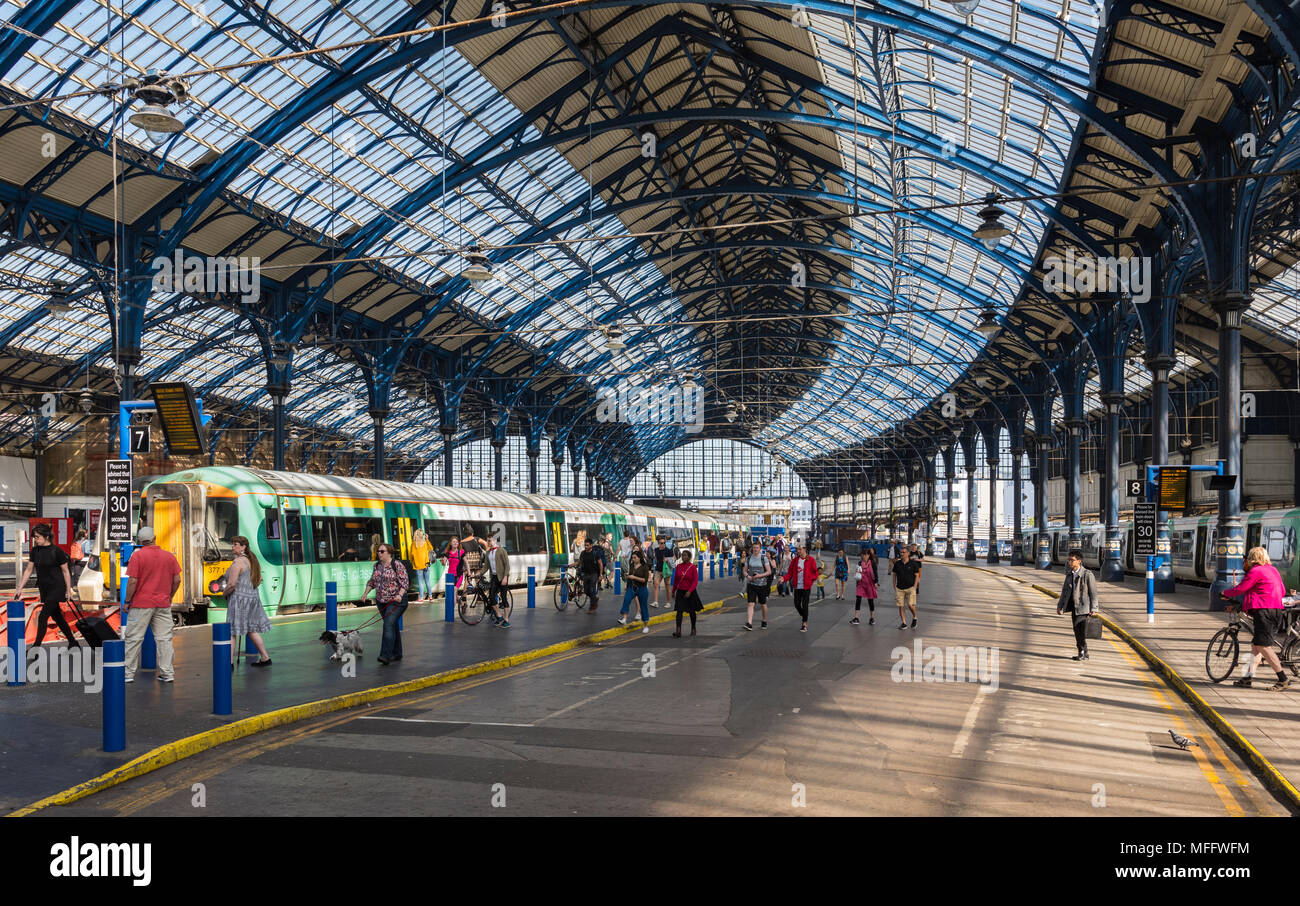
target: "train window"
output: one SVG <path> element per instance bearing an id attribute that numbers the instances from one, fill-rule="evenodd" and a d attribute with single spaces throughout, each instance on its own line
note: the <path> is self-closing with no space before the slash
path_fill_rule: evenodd
<path id="1" fill-rule="evenodd" d="M 541 554 L 547 552 L 546 543 L 546 535 L 544 527 L 539 523 L 522 523 L 518 527 L 520 535 L 520 550 L 527 554 Z"/>
<path id="2" fill-rule="evenodd" d="M 313 541 L 314 562 L 322 563 L 336 561 L 338 557 L 336 540 L 334 534 L 334 519 L 327 517 L 311 517 L 311 529 Z"/>
<path id="3" fill-rule="evenodd" d="M 236 501 L 229 499 L 208 499 L 206 506 L 203 545 L 205 553 L 210 550 L 220 554 L 220 559 L 230 559 L 233 555 L 229 539 L 238 534 L 237 509 Z"/>
<path id="4" fill-rule="evenodd" d="M 432 520 L 426 519 L 423 523 L 423 529 L 429 542 L 438 553 L 444 553 L 453 535 L 459 538 L 460 530 L 459 524 L 454 520 Z"/>
<path id="5" fill-rule="evenodd" d="M 371 536 L 383 533 L 383 520 L 378 518 L 350 517 L 329 517 L 333 525 L 334 539 L 334 558 L 339 561 L 352 562 L 370 560 Z"/>
<path id="6" fill-rule="evenodd" d="M 280 539 L 280 532 L 279 513 L 277 508 L 265 508 L 265 526 L 266 536 L 268 540 L 277 541 Z"/>
<path id="7" fill-rule="evenodd" d="M 1293 528 L 1277 526 L 1267 529 L 1265 546 L 1273 565 L 1280 570 L 1289 569 L 1295 557 L 1295 532 Z"/>
<path id="8" fill-rule="evenodd" d="M 284 516 L 284 529 L 288 555 L 287 559 L 290 564 L 304 563 L 303 537 L 300 511 L 286 509 Z"/>

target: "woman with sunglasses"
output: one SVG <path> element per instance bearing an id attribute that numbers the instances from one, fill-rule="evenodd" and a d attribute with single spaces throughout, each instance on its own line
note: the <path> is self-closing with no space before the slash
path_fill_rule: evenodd
<path id="1" fill-rule="evenodd" d="M 378 558 L 362 599 L 363 601 L 369 596 L 371 589 L 375 589 L 376 605 L 383 617 L 383 631 L 380 654 L 377 661 L 386 667 L 390 662 L 402 660 L 402 644 L 398 622 L 407 607 L 406 597 L 409 581 L 404 565 L 394 559 L 394 549 L 387 543 L 380 543 L 375 547 Z"/>
<path id="2" fill-rule="evenodd" d="M 61 612 L 61 603 L 68 599 L 68 591 L 72 586 L 69 569 L 70 557 L 53 542 L 53 531 L 48 524 L 37 524 L 32 531 L 32 539 L 28 563 L 17 586 L 16 594 L 20 594 L 35 569 L 37 579 L 37 586 L 41 604 L 41 612 L 38 618 L 34 646 L 40 646 L 44 639 L 48 620 L 52 618 L 68 642 L 68 648 L 81 647 Z"/>
<path id="3" fill-rule="evenodd" d="M 259 561 L 250 549 L 248 539 L 243 536 L 232 536 L 231 544 L 233 554 L 232 564 L 224 575 L 223 584 L 227 590 L 227 618 L 233 635 L 247 635 L 258 651 L 261 659 L 250 663 L 255 667 L 270 666 L 272 662 L 262 638 L 262 634 L 271 630 L 271 624 L 265 613 L 258 590 L 261 579 Z"/>

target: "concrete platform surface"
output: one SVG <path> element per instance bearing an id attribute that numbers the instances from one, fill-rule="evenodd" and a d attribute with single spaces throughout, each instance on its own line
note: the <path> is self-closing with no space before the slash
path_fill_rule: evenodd
<path id="1" fill-rule="evenodd" d="M 1228 680 L 1216 684 L 1209 679 L 1204 658 L 1211 637 L 1231 619 L 1227 613 L 1208 611 L 1208 588 L 1179 585 L 1174 593 L 1156 595 L 1154 623 L 1148 622 L 1144 579 L 1129 576 L 1123 584 L 1099 583 L 1099 599 L 1104 613 L 1160 657 L 1261 752 L 1295 786 L 1300 786 L 1300 678 L 1291 675 L 1292 688 L 1274 693 L 1265 688 L 1275 682 L 1275 676 L 1265 663 L 1259 666 L 1256 685 L 1249 689 L 1234 687 L 1231 681 L 1241 676 L 1240 666 Z M 1042 572 L 1034 568 L 946 561 L 961 566 L 975 566 L 1058 591 L 1065 577 L 1062 568 Z M 1249 653 L 1250 632 L 1240 634 L 1242 664 Z"/>
<path id="2" fill-rule="evenodd" d="M 563 653 L 543 660 L 289 726 L 235 742 L 41 815 L 664 815 L 1185 816 L 1282 815 L 1286 811 L 1215 736 L 1121 641 L 1103 638 L 1087 662 L 1073 661 L 1072 629 L 1035 590 L 981 572 L 930 562 L 923 574 L 918 628 L 900 629 L 893 606 L 878 606 L 876 625 L 849 625 L 853 601 L 813 601 L 809 632 L 802 633 L 789 599 L 773 599 L 769 629 L 745 631 L 743 603 L 703 616 L 698 636 L 673 639 L 668 626 Z M 1200 743 L 1188 751 L 1173 745 L 1170 728 Z M 574 618 L 537 613 L 552 623 Z"/>
<path id="3" fill-rule="evenodd" d="M 410 605 L 404 616 L 404 659 L 386 667 L 377 663 L 382 632 L 378 622 L 362 632 L 364 651 L 353 677 L 346 676 L 318 639 L 324 625 L 324 612 L 278 617 L 265 639 L 273 664 L 256 669 L 243 662 L 235 667 L 232 716 L 212 715 L 212 650 L 210 625 L 184 627 L 175 631 L 175 683 L 158 683 L 154 672 L 141 670 L 127 687 L 127 749 L 111 755 L 102 751 L 102 696 L 85 692 L 82 684 L 49 683 L 10 687 L 0 684 L 0 815 L 103 774 L 161 745 L 226 723 L 277 709 L 406 680 L 550 645 L 611 626 L 622 600 L 605 589 L 595 616 L 571 607 L 560 613 L 553 607 L 552 586 L 540 586 L 535 610 L 528 611 L 526 587 L 513 589 L 515 614 L 508 629 L 498 629 L 486 620 L 472 627 L 458 620 L 446 624 L 442 597 L 427 605 Z M 736 577 L 702 582 L 700 594 L 707 603 L 735 593 L 740 586 Z M 360 626 L 378 612 L 373 606 L 359 609 L 340 608 L 339 625 L 344 629 Z M 64 648 L 62 641 L 46 648 Z"/>

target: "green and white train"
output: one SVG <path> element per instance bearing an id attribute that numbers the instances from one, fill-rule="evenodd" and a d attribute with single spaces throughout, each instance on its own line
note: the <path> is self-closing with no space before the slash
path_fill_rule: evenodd
<path id="1" fill-rule="evenodd" d="M 270 471 L 239 467 L 206 467 L 159 477 L 146 484 L 140 500 L 140 523 L 153 526 L 158 544 L 178 556 L 183 576 L 172 609 L 195 612 L 195 622 L 224 619 L 224 598 L 211 592 L 209 583 L 223 575 L 231 560 L 230 538 L 246 535 L 262 567 L 261 597 L 268 614 L 308 610 L 324 604 L 327 582 L 336 582 L 339 601 L 360 600 L 372 571 L 371 550 L 373 536 L 396 545 L 408 566 L 413 533 L 422 528 L 436 552 L 471 526 L 477 538 L 496 537 L 511 556 L 512 585 L 525 584 L 528 567 L 535 567 L 538 583 L 556 580 L 563 568 L 575 560 L 584 539 L 613 535 L 616 546 L 626 528 L 637 538 L 666 538 L 673 547 L 706 552 L 712 536 L 735 539 L 747 529 L 739 523 L 719 521 L 699 513 L 628 505 L 599 500 L 508 493 L 357 478 Z M 79 587 L 84 600 L 106 597 L 102 570 L 88 570 Z M 430 567 L 435 589 L 442 591 L 444 566 L 435 558 Z M 95 549 L 106 551 L 102 530 Z"/>
<path id="2" fill-rule="evenodd" d="M 1265 548 L 1288 588 L 1300 587 L 1300 559 L 1297 555 L 1297 541 L 1300 534 L 1300 509 L 1251 510 L 1241 514 L 1245 529 L 1246 551 L 1256 546 Z M 1176 580 L 1198 583 L 1209 583 L 1214 579 L 1216 564 L 1214 549 L 1217 529 L 1217 514 L 1209 513 L 1196 516 L 1178 517 L 1169 519 L 1170 559 Z M 1102 525 L 1090 523 L 1080 526 L 1081 549 L 1086 567 L 1097 569 L 1105 552 L 1105 531 Z M 1133 558 L 1133 520 L 1121 520 L 1121 561 L 1126 572 L 1144 574 L 1145 558 Z M 1052 539 L 1052 563 L 1063 564 L 1068 556 L 1068 530 L 1062 526 L 1049 526 L 1048 532 Z M 1025 555 L 1028 562 L 1033 562 L 1033 535 L 1027 531 Z"/>

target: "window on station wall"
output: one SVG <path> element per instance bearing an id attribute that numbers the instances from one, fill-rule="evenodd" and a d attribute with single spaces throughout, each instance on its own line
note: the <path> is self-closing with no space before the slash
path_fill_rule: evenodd
<path id="1" fill-rule="evenodd" d="M 633 478 L 626 493 L 631 497 L 655 497 L 725 499 L 808 498 L 808 490 L 802 479 L 784 462 L 762 450 L 736 440 L 712 438 L 691 442 L 661 455 Z"/>
<path id="2" fill-rule="evenodd" d="M 457 487 L 490 490 L 495 488 L 495 452 L 488 439 L 478 439 L 455 446 L 452 455 L 453 486 Z M 529 459 L 527 455 L 527 439 L 521 436 L 509 436 L 502 452 L 503 492 L 529 493 Z M 543 441 L 541 455 L 537 458 L 538 493 L 555 495 L 554 467 L 550 459 L 549 441 Z M 441 485 L 445 481 L 443 456 L 436 456 L 414 480 L 418 483 Z M 566 451 L 563 477 L 566 483 L 563 493 L 571 496 L 571 465 Z"/>

